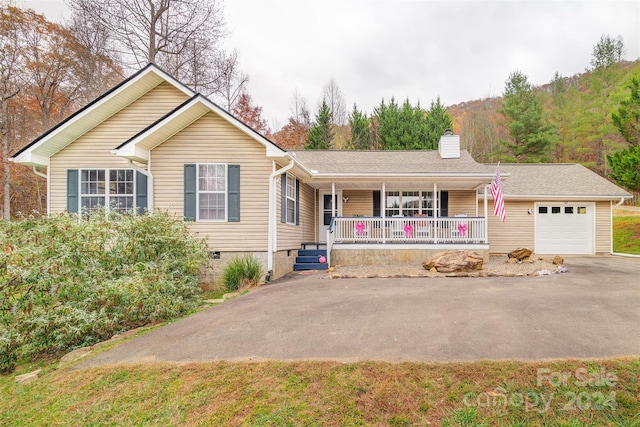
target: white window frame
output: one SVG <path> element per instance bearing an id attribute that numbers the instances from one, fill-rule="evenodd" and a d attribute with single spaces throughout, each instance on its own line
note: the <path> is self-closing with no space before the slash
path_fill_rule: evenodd
<path id="1" fill-rule="evenodd" d="M 229 185 L 228 180 L 228 163 L 198 163 L 196 166 L 196 221 L 205 222 L 228 222 L 228 189 Z M 214 219 L 200 219 L 200 198 L 201 194 L 224 194 L 224 218 Z M 200 190 L 200 166 L 224 166 L 224 190 Z"/>
<path id="2" fill-rule="evenodd" d="M 296 197 L 296 184 L 297 178 L 294 176 L 287 173 L 286 176 L 286 183 L 285 187 L 286 191 L 285 198 L 286 207 L 285 205 L 286 219 L 286 224 L 296 225 L 297 221 L 296 214 L 296 208 L 298 201 Z M 289 201 L 293 202 L 292 220 L 290 222 L 289 213 Z"/>
<path id="3" fill-rule="evenodd" d="M 440 213 L 440 202 L 441 198 L 440 196 L 441 192 L 439 190 L 437 193 L 438 206 L 433 206 L 430 208 L 423 208 L 422 205 L 424 200 L 430 200 L 434 205 L 433 190 L 425 190 L 405 189 L 401 190 L 389 190 L 384 193 L 385 211 L 385 216 L 390 217 L 389 211 L 394 210 L 399 210 L 398 215 L 405 216 L 402 209 L 409 211 L 415 211 L 417 208 L 403 208 L 403 193 L 418 192 L 418 207 L 417 209 L 420 214 L 426 214 L 428 210 L 433 212 L 433 217 L 439 217 Z M 399 205 L 397 208 L 391 207 L 387 205 L 387 198 L 390 193 L 398 193 L 397 198 L 398 196 Z"/>
<path id="4" fill-rule="evenodd" d="M 124 213 L 129 213 L 136 212 L 137 207 L 136 202 L 136 170 L 129 168 L 79 168 L 78 187 L 78 209 L 82 214 L 90 212 L 83 207 L 83 199 L 94 197 L 103 197 L 105 200 L 105 205 L 101 208 L 108 212 L 112 210 L 111 199 L 115 199 L 119 197 L 132 197 L 133 203 L 130 211 L 121 211 L 118 209 L 115 210 Z M 110 176 L 112 171 L 118 171 L 120 170 L 131 171 L 133 176 L 132 183 L 132 193 L 118 194 L 110 194 L 110 188 L 111 181 Z M 90 172 L 93 171 L 104 171 L 105 176 L 104 183 L 104 193 L 88 194 L 83 193 L 83 183 L 90 182 L 92 181 L 83 181 L 83 172 Z"/>

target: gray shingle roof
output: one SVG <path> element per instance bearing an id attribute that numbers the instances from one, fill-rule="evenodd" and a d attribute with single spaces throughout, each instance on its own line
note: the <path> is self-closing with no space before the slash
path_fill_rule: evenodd
<path id="1" fill-rule="evenodd" d="M 377 175 L 398 174 L 414 174 L 418 176 L 426 174 L 485 176 L 490 176 L 495 172 L 496 164 L 481 164 L 476 162 L 467 151 L 461 150 L 459 159 L 441 159 L 437 150 L 419 151 L 378 151 L 298 150 L 291 152 L 295 158 L 309 170 L 322 175 L 363 175 L 373 177 Z M 594 199 L 592 198 L 611 199 L 630 197 L 629 193 L 590 170 L 578 164 L 542 164 L 501 164 L 501 173 L 505 178 L 502 184 L 505 197 L 522 197 L 537 196 L 555 198 L 560 197 Z"/>
<path id="2" fill-rule="evenodd" d="M 491 169 L 484 165 L 478 163 L 465 151 L 461 149 L 460 158 L 454 159 L 442 159 L 437 151 L 433 150 L 425 151 L 374 151 L 302 150 L 300 151 L 291 151 L 297 160 L 310 170 L 314 170 L 321 174 L 369 174 L 373 176 L 377 174 L 409 174 L 413 173 L 420 174 L 430 173 L 443 174 L 466 174 L 473 175 L 491 173 Z"/>
<path id="3" fill-rule="evenodd" d="M 504 196 L 548 196 L 553 197 L 566 196 L 575 198 L 581 196 L 587 198 L 600 197 L 605 198 L 628 197 L 630 194 L 592 171 L 578 164 L 500 164 L 501 173 L 509 173 L 510 177 L 502 182 Z M 495 170 L 496 164 L 487 166 Z"/>

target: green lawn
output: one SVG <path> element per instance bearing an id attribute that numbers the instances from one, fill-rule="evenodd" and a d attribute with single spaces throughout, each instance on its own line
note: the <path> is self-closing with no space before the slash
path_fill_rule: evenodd
<path id="1" fill-rule="evenodd" d="M 367 362 L 347 363 L 314 361 L 302 362 L 220 362 L 181 364 L 155 363 L 123 367 L 108 367 L 83 370 L 57 369 L 55 364 L 23 365 L 13 374 L 0 377 L 0 425 L 15 426 L 139 425 L 324 426 L 362 425 L 419 426 L 530 426 L 640 426 L 640 357 L 582 361 L 572 360 L 529 363 L 512 361 L 440 364 Z M 614 216 L 614 251 L 640 254 L 640 215 L 634 216 L 625 211 L 625 216 Z M 15 376 L 39 367 L 44 367 L 44 375 L 32 384 L 16 385 Z M 207 298 L 219 297 L 218 293 L 210 293 Z"/>
<path id="2" fill-rule="evenodd" d="M 620 214 L 626 216 L 620 216 L 614 215 L 613 224 L 613 244 L 614 252 L 640 255 L 640 215 L 631 216 L 627 216 L 628 212 L 621 211 Z"/>
<path id="3" fill-rule="evenodd" d="M 150 425 L 341 426 L 346 425 L 437 426 L 519 425 L 580 426 L 640 426 L 640 358 L 619 358 L 606 360 L 541 362 L 529 363 L 510 361 L 442 364 L 365 362 L 357 363 L 322 362 L 223 362 L 180 364 L 158 363 L 124 367 L 108 367 L 85 370 L 50 369 L 42 378 L 28 385 L 16 385 L 13 375 L 0 378 L 0 425 L 23 426 L 68 425 Z"/>

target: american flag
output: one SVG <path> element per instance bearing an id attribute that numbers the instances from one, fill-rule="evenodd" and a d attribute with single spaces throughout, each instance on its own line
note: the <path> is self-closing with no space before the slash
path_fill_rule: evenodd
<path id="1" fill-rule="evenodd" d="M 500 218 L 501 221 L 504 222 L 506 217 L 504 202 L 503 194 L 501 185 L 500 174 L 500 163 L 498 163 L 494 177 L 490 187 L 490 191 L 494 201 L 494 215 Z"/>

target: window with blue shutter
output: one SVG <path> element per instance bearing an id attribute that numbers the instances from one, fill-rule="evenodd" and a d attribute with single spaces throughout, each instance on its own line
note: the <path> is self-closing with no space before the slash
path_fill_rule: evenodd
<path id="1" fill-rule="evenodd" d="M 115 211 L 125 214 L 132 213 L 135 206 L 141 214 L 147 207 L 147 177 L 143 174 L 132 169 L 67 169 L 67 211 L 71 213 L 89 213 L 100 210 Z"/>
<path id="2" fill-rule="evenodd" d="M 299 225 L 299 181 L 294 176 L 287 174 L 281 175 L 281 222 L 290 224 Z"/>
<path id="3" fill-rule="evenodd" d="M 184 164 L 184 221 L 217 221 L 240 222 L 240 165 L 212 164 Z"/>

